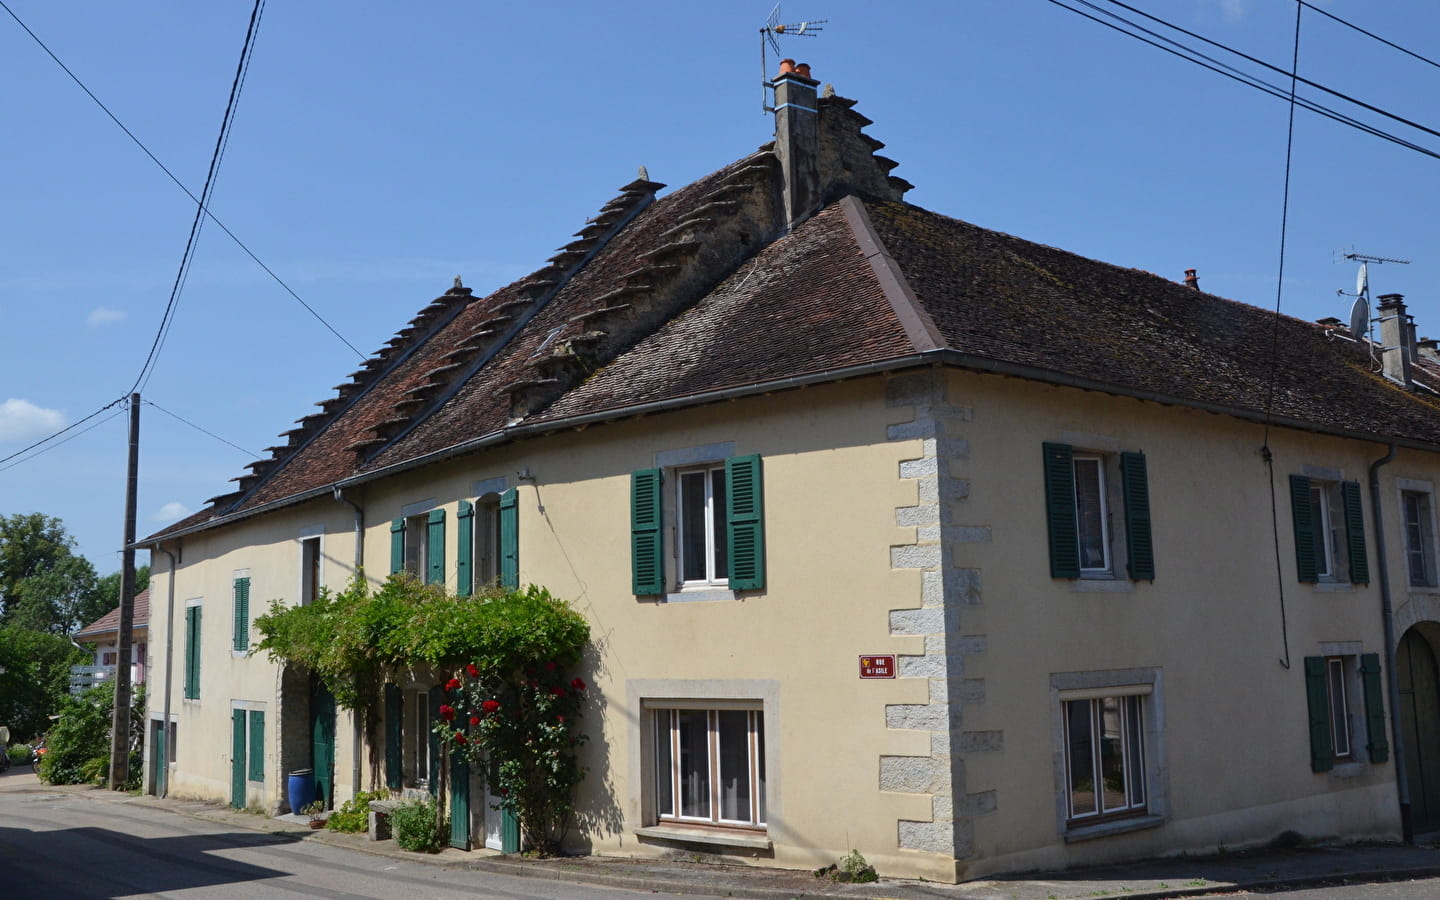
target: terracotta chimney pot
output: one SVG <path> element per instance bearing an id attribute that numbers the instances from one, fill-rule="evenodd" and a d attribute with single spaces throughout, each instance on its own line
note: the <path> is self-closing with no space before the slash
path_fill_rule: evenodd
<path id="1" fill-rule="evenodd" d="M 795 72 L 801 76 L 808 79 L 811 78 L 811 66 L 807 63 L 800 63 L 795 66 Z"/>
<path id="2" fill-rule="evenodd" d="M 1199 287 L 1198 277 L 1196 268 L 1185 269 L 1185 275 L 1184 282 L 1186 286 L 1198 291 Z"/>
<path id="3" fill-rule="evenodd" d="M 779 74 L 782 75 L 793 73 L 796 71 L 796 66 L 794 60 L 789 58 L 780 60 Z"/>

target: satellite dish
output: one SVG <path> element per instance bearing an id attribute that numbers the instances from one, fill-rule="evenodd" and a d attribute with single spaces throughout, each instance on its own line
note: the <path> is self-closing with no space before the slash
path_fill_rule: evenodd
<path id="1" fill-rule="evenodd" d="M 1369 331 L 1370 317 L 1368 302 L 1362 295 L 1355 300 L 1350 313 L 1350 329 L 1352 334 L 1357 340 L 1368 335 Z"/>

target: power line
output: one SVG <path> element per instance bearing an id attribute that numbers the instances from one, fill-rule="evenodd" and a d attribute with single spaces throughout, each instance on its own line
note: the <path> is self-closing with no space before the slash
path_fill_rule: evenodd
<path id="1" fill-rule="evenodd" d="M 1392 48 L 1429 65 L 1440 68 L 1440 63 L 1408 49 L 1356 25 L 1330 12 L 1303 0 L 1296 0 L 1300 5 Z"/>
<path id="2" fill-rule="evenodd" d="M 1335 90 L 1274 65 L 1174 24 L 1117 0 L 1105 0 L 1111 4 L 1141 16 L 1180 33 L 1252 62 L 1279 74 L 1292 77 L 1300 82 L 1338 98 L 1436 137 L 1440 137 L 1440 132 L 1398 115 Z M 1075 0 L 1091 8 L 1096 8 L 1087 0 Z"/>
<path id="3" fill-rule="evenodd" d="M 58 447 L 123 414 L 125 410 L 120 410 L 65 439 L 49 445 L 21 459 L 15 458 L 49 442 L 118 404 L 126 402 L 126 398 L 120 398 L 69 426 L 27 447 L 0 460 L 0 472 L 16 467 Z M 3 465 L 11 460 L 16 462 Z"/>
<path id="4" fill-rule="evenodd" d="M 1143 33 L 1139 34 L 1057 0 L 1046 0 L 1054 5 L 1115 31 L 1238 82 L 1288 102 L 1289 96 L 1283 89 L 1219 61 L 1195 49 L 1164 37 L 1114 13 L 1096 8 L 1101 14 L 1112 17 Z M 1295 102 L 1301 107 L 1316 114 L 1426 156 L 1440 160 L 1440 153 L 1313 101 L 1297 97 Z M 1175 45 L 1176 50 L 1158 41 Z M 1155 40 L 1148 39 L 1144 34 L 1155 36 Z"/>
<path id="5" fill-rule="evenodd" d="M 152 401 L 144 400 L 144 404 L 152 406 L 159 411 L 194 429 L 255 459 L 261 458 L 262 454 L 255 453 L 213 433 L 156 404 Z"/>
<path id="6" fill-rule="evenodd" d="M 163 173 L 193 201 L 201 205 L 205 216 L 217 226 L 257 265 L 288 294 L 338 339 L 362 360 L 368 358 L 353 345 L 268 266 L 196 197 L 182 181 L 132 132 L 118 118 L 39 37 L 4 1 L 0 0 L 0 6 L 65 73 Z"/>
<path id="7" fill-rule="evenodd" d="M 238 101 L 243 73 L 252 50 L 264 0 L 255 0 L 236 72 L 233 79 L 222 122 L 200 197 L 196 202 L 196 209 L 178 271 L 159 326 L 144 364 L 127 394 L 137 391 L 148 379 L 173 318 L 174 312 L 193 258 L 194 249 L 205 219 L 204 211 L 211 194 L 228 133 L 233 123 L 233 114 Z"/>

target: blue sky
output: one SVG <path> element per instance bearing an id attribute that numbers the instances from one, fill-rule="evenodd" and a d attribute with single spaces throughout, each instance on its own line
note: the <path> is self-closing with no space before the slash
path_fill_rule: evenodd
<path id="1" fill-rule="evenodd" d="M 359 351 L 372 353 L 457 276 L 484 293 L 537 268 L 644 164 L 652 178 L 678 188 L 769 141 L 773 125 L 762 113 L 758 32 L 773 3 L 379 3 L 310 1 L 267 5 L 210 209 Z M 859 105 L 920 205 L 997 230 L 1176 279 L 1197 267 L 1204 290 L 1269 308 L 1275 305 L 1288 104 L 1098 26 L 1046 0 L 798 1 L 786 3 L 786 19 L 829 18 L 819 38 L 790 38 L 783 48 Z M 0 458 L 126 394 L 140 370 L 169 294 L 194 211 L 191 203 L 2 10 L 0 14 L 0 199 Z M 138 524 L 143 536 L 226 491 L 251 457 L 161 411 L 260 454 L 361 362 L 214 226 L 206 226 L 158 364 L 145 389 Z M 1406 293 L 1422 334 L 1440 334 L 1433 284 L 1440 264 L 1440 161 L 1302 111 L 1296 117 L 1283 311 L 1306 319 L 1347 315 L 1356 269 L 1337 255 L 1347 249 L 1415 261 L 1372 270 L 1373 291 Z M 250 12 L 251 2 L 4 0 L 195 194 L 202 186 Z M 0 463 L 0 514 L 39 512 L 60 517 L 101 573 L 116 570 L 122 534 L 125 416 L 119 415 L 38 456 Z M 1307 10 L 1302 21 L 1300 75 L 1440 131 L 1440 71 Z M 1129 0 L 1131 5 L 1285 68 L 1291 60 L 1294 0 Z M 1316 5 L 1424 56 L 1440 61 L 1440 11 L 1406 0 L 1317 0 Z M 1309 95 L 1436 151 L 1440 141 L 1301 87 Z"/>

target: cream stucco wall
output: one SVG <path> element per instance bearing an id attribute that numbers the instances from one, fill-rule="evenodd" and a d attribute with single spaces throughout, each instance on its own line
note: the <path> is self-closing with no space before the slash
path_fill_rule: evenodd
<path id="1" fill-rule="evenodd" d="M 1326 775 L 1310 772 L 1303 659 L 1338 643 L 1382 651 L 1374 537 L 1366 495 L 1371 585 L 1302 585 L 1295 578 L 1287 476 L 1315 466 L 1363 483 L 1379 446 L 1271 428 L 1276 519 L 1271 517 L 1271 474 L 1260 455 L 1263 427 L 1216 415 L 994 376 L 935 370 L 896 378 L 871 378 L 607 424 L 502 446 L 347 490 L 346 497 L 365 509 L 364 557 L 372 579 L 388 571 L 391 519 L 430 504 L 446 510 L 448 579 L 454 586 L 454 510 L 484 482 L 518 488 L 520 577 L 571 601 L 590 621 L 594 648 L 581 673 L 593 686 L 575 847 L 606 853 L 656 855 L 686 846 L 635 834 L 652 823 L 645 700 L 745 698 L 765 709 L 770 852 L 731 848 L 732 858 L 794 867 L 818 867 L 857 847 L 884 873 L 940 879 L 1258 843 L 1291 829 L 1307 836 L 1387 837 L 1397 834 L 1392 764 L 1344 766 Z M 293 601 L 299 588 L 299 536 L 323 527 L 325 583 L 337 587 L 353 570 L 351 508 L 326 498 L 184 539 L 176 582 L 177 637 L 171 682 L 180 736 L 171 794 L 229 798 L 230 701 L 267 704 L 267 778 L 253 799 L 268 810 L 280 806 L 279 668 L 230 650 L 230 589 L 234 570 L 250 569 L 252 617 L 273 597 Z M 767 564 L 765 590 L 660 603 L 631 594 L 629 473 L 658 465 L 668 452 L 712 445 L 763 457 Z M 1154 672 L 1151 792 L 1158 823 L 1144 830 L 1066 843 L 1055 676 L 1122 670 Z M 1040 446 L 1048 440 L 1105 453 L 1141 449 L 1148 459 L 1157 575 L 1155 582 L 1055 580 L 1049 577 Z M 1382 474 L 1392 570 L 1404 585 L 1394 477 L 1440 481 L 1440 465 L 1426 454 L 1404 454 Z M 205 608 L 201 700 L 181 702 L 184 605 L 200 597 Z M 342 713 L 336 763 L 337 795 L 348 797 L 356 761 Z M 156 565 L 152 610 L 157 683 L 165 634 L 163 565 Z M 897 653 L 902 678 L 861 681 L 858 657 Z M 1440 592 L 1400 592 L 1400 616 L 1434 617 Z"/>

